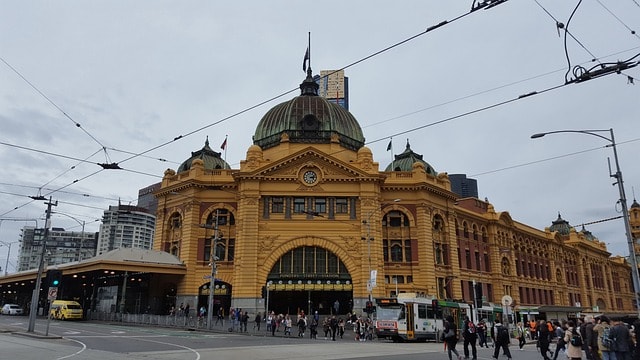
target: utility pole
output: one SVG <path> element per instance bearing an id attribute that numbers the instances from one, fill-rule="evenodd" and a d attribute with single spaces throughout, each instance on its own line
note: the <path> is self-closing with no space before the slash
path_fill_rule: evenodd
<path id="1" fill-rule="evenodd" d="M 47 239 L 49 235 L 49 230 L 51 223 L 51 206 L 57 206 L 58 202 L 52 203 L 50 196 L 47 206 L 45 225 L 44 234 L 42 241 L 42 248 L 35 287 L 32 294 L 29 319 L 28 332 L 34 332 L 36 318 L 38 307 L 39 296 L 42 279 L 42 275 L 44 270 L 44 260 L 46 252 L 46 247 Z"/>

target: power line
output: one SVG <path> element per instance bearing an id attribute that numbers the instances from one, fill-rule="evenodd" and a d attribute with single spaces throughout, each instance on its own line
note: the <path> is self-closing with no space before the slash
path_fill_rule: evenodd
<path id="1" fill-rule="evenodd" d="M 337 70 L 338 71 L 346 69 L 356 65 L 381 54 L 397 47 L 446 25 L 450 24 L 467 16 L 478 10 L 491 8 L 506 2 L 508 0 L 487 0 L 478 2 L 474 1 L 471 11 L 458 16 L 450 20 L 446 20 L 428 27 L 423 31 L 387 47 L 373 53 L 347 65 Z M 175 137 L 171 140 L 124 159 L 118 163 L 122 163 L 160 148 L 191 135 L 240 115 L 261 106 L 299 89 L 296 87 L 252 106 L 214 122 L 186 133 Z"/>
<path id="2" fill-rule="evenodd" d="M 79 128 L 92 139 L 97 143 L 104 149 L 105 147 L 101 142 L 85 129 L 69 115 L 59 106 L 30 81 L 15 68 L 8 63 L 4 58 L 0 56 L 0 60 L 15 73 L 32 88 L 45 99 L 68 119 L 78 128 Z"/>

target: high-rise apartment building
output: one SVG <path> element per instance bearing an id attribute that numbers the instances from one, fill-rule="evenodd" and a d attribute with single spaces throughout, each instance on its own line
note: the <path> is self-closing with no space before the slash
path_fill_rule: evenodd
<path id="1" fill-rule="evenodd" d="M 349 109 L 348 84 L 348 77 L 344 76 L 344 70 L 321 70 L 320 75 L 315 77 L 314 80 L 319 84 L 318 95 L 327 99 L 327 100 L 340 106 L 347 110 Z"/>
<path id="2" fill-rule="evenodd" d="M 93 232 L 71 231 L 67 231 L 63 228 L 54 228 L 50 229 L 46 244 L 46 250 L 44 258 L 46 265 L 60 265 L 93 257 L 95 255 L 98 233 Z M 19 257 L 18 271 L 23 271 L 38 268 L 44 241 L 45 229 L 31 226 L 25 226 L 22 230 Z"/>
<path id="3" fill-rule="evenodd" d="M 449 179 L 451 183 L 451 191 L 457 194 L 462 198 L 473 197 L 478 198 L 477 180 L 475 179 L 467 178 L 466 174 L 449 174 Z"/>
<path id="4" fill-rule="evenodd" d="M 98 240 L 97 255 L 119 248 L 134 248 L 151 249 L 153 244 L 155 221 L 155 215 L 150 214 L 148 210 L 142 207 L 125 205 L 119 205 L 117 206 L 111 206 L 104 213 Z"/>

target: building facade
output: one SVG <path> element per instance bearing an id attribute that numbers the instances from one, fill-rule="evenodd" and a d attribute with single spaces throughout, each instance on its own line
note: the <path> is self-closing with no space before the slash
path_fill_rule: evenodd
<path id="1" fill-rule="evenodd" d="M 535 313 L 546 306 L 628 313 L 635 312 L 630 268 L 625 259 L 611 256 L 605 245 L 586 231 L 576 231 L 563 220 L 542 231 L 512 219 L 509 213 L 496 211 L 493 205 L 476 197 L 464 198 L 452 191 L 451 181 L 446 173 L 438 172 L 408 145 L 382 172 L 365 142 L 360 125 L 348 111 L 318 95 L 318 86 L 308 70 L 299 96 L 270 109 L 257 124 L 253 140 L 238 168 L 233 170 L 207 142 L 177 169 L 166 170 L 159 190 L 155 192 L 158 203 L 154 248 L 176 255 L 187 267 L 186 275 L 176 283 L 176 302 L 199 306 L 207 304 L 211 275 L 214 279 L 214 308 L 239 307 L 250 312 L 269 310 L 291 314 L 301 311 L 327 313 L 338 304 L 338 312 L 363 311 L 366 301 L 403 292 L 472 302 L 478 290 L 485 302 L 498 303 L 505 294 L 512 297 L 514 310 L 523 309 Z"/>
<path id="2" fill-rule="evenodd" d="M 105 253 L 118 248 L 132 248 L 151 249 L 153 245 L 154 232 L 155 228 L 155 215 L 150 214 L 147 209 L 137 206 L 120 205 L 116 206 L 109 206 L 109 210 L 105 210 L 100 228 L 97 251 L 97 255 Z"/>
<path id="3" fill-rule="evenodd" d="M 98 233 L 93 232 L 67 231 L 62 228 L 54 228 L 49 231 L 49 236 L 46 242 L 45 263 L 50 266 L 64 264 L 90 258 L 95 256 Z M 38 268 L 42 252 L 45 229 L 26 226 L 22 229 L 20 243 L 18 271 L 24 271 Z"/>

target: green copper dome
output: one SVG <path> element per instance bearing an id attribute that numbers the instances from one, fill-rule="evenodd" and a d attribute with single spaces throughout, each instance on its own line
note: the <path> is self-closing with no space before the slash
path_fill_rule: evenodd
<path id="1" fill-rule="evenodd" d="M 554 221 L 552 223 L 551 227 L 549 228 L 551 232 L 556 231 L 563 235 L 569 235 L 571 227 L 568 221 L 562 219 L 560 213 L 558 213 L 558 218 Z"/>
<path id="2" fill-rule="evenodd" d="M 230 169 L 230 167 L 221 157 L 221 153 L 216 152 L 211 149 L 209 145 L 209 141 L 207 136 L 204 147 L 200 150 L 193 152 L 191 157 L 183 162 L 179 167 L 177 173 L 189 170 L 192 166 L 192 162 L 196 159 L 201 159 L 204 163 L 204 168 L 209 170 L 216 169 Z"/>
<path id="3" fill-rule="evenodd" d="M 318 84 L 312 79 L 310 68 L 307 73 L 307 77 L 300 86 L 301 95 L 281 104 L 276 105 L 265 114 L 257 126 L 253 138 L 253 143 L 264 149 L 277 146 L 284 135 L 290 142 L 315 144 L 328 143 L 338 140 L 343 147 L 356 151 L 363 146 L 365 140 L 360 125 L 352 114 L 341 106 L 337 105 L 318 95 Z"/>
<path id="4" fill-rule="evenodd" d="M 412 151 L 410 146 L 408 138 L 405 150 L 400 154 L 394 156 L 394 161 L 386 167 L 385 171 L 412 171 L 414 163 L 418 162 L 423 164 L 426 172 L 431 175 L 437 176 L 437 173 L 430 164 L 423 160 L 423 156 Z"/>

